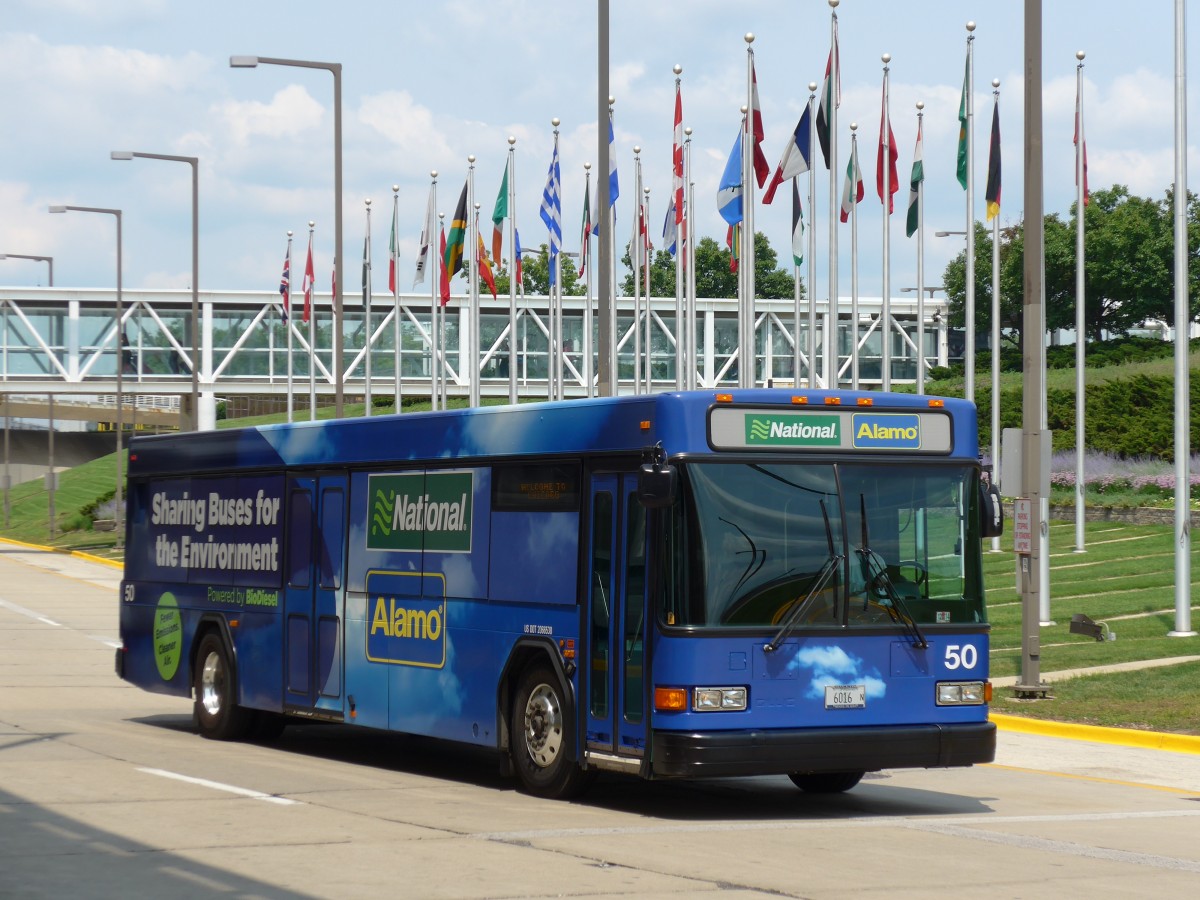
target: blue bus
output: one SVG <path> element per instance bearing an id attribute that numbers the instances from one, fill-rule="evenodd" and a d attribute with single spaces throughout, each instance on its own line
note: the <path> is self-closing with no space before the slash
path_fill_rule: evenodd
<path id="1" fill-rule="evenodd" d="M 287 721 L 312 720 L 396 731 L 492 748 L 526 791 L 545 797 L 575 796 L 599 770 L 651 779 L 783 774 L 807 792 L 839 792 L 880 768 L 965 766 L 994 759 L 995 729 L 988 719 L 988 626 L 981 568 L 981 539 L 1000 533 L 1000 506 L 982 476 L 973 403 L 914 395 L 766 388 L 599 398 L 134 438 L 130 447 L 125 571 L 121 589 L 118 675 L 143 689 L 192 698 L 199 733 L 215 739 L 274 736 Z"/>

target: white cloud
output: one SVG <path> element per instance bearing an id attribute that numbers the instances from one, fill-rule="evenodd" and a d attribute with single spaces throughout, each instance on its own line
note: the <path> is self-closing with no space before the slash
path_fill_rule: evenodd
<path id="1" fill-rule="evenodd" d="M 245 144 L 251 137 L 294 138 L 321 125 L 324 109 L 302 85 L 289 85 L 276 92 L 269 102 L 229 100 L 216 104 L 212 110 L 226 134 L 237 144 Z"/>

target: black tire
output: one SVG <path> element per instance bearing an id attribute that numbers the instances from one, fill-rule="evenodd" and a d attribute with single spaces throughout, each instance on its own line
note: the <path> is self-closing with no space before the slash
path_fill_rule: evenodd
<path id="1" fill-rule="evenodd" d="M 829 794 L 841 793 L 850 790 L 858 784 L 865 773 L 860 770 L 850 772 L 816 773 L 790 773 L 789 777 L 794 784 L 806 793 Z"/>
<path id="2" fill-rule="evenodd" d="M 200 732 L 206 738 L 220 740 L 235 740 L 245 736 L 254 722 L 253 711 L 237 706 L 236 673 L 226 646 L 219 634 L 210 632 L 202 638 L 196 657 L 193 677 L 194 699 L 194 717 Z"/>
<path id="3" fill-rule="evenodd" d="M 522 786 L 529 794 L 550 799 L 567 799 L 578 795 L 589 784 L 590 778 L 577 764 L 574 748 L 574 724 L 567 702 L 566 692 L 555 672 L 543 662 L 531 666 L 523 672 L 515 695 L 510 717 L 511 753 L 513 765 Z"/>

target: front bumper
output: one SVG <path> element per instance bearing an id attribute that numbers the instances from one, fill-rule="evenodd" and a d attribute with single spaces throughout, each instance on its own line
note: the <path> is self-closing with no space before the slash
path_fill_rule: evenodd
<path id="1" fill-rule="evenodd" d="M 991 762 L 995 757 L 996 727 L 990 722 L 964 724 L 876 726 L 849 728 L 692 733 L 658 731 L 653 734 L 651 771 L 655 777 L 699 778 L 821 772 L 874 771 L 879 769 L 953 767 Z"/>

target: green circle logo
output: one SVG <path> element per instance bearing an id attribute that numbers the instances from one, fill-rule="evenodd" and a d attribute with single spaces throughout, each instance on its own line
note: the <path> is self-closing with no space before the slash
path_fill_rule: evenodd
<path id="1" fill-rule="evenodd" d="M 165 681 L 170 681 L 177 672 L 181 657 L 182 637 L 182 629 L 181 618 L 176 599 L 171 592 L 166 592 L 160 597 L 154 619 L 153 638 L 154 659 L 161 678 Z"/>

